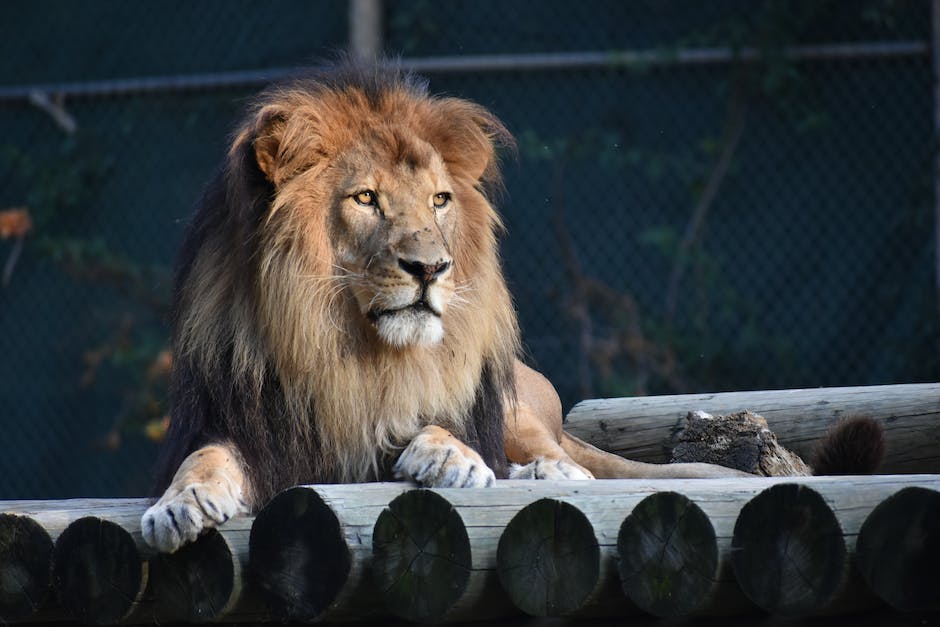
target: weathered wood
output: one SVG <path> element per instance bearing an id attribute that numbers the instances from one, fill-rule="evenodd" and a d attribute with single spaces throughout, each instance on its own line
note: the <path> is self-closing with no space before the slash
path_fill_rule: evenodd
<path id="1" fill-rule="evenodd" d="M 237 604 L 243 599 L 250 519 L 236 518 L 226 525 L 224 534 L 212 529 L 192 543 L 184 546 L 174 553 L 153 555 L 149 561 L 149 587 L 145 595 L 150 603 L 152 620 L 156 623 L 176 622 L 205 622 L 225 617 L 234 611 Z"/>
<path id="2" fill-rule="evenodd" d="M 940 495 L 937 491 L 918 487 L 909 487 L 899 491 L 878 505 L 866 519 L 858 535 L 856 546 L 859 568 L 866 583 L 879 597 L 895 608 L 904 611 L 940 610 Z"/>
<path id="3" fill-rule="evenodd" d="M 56 540 L 54 564 L 58 577 L 54 579 L 57 604 L 50 603 L 36 618 L 51 620 L 63 618 L 62 611 L 88 622 L 161 622 L 175 618 L 193 621 L 237 617 L 246 610 L 253 620 L 265 617 L 251 602 L 246 605 L 241 576 L 247 557 L 247 541 L 251 518 L 237 518 L 228 522 L 220 532 L 211 532 L 172 556 L 157 556 L 143 541 L 140 530 L 140 518 L 151 502 L 145 499 L 71 499 L 56 501 L 0 501 L 0 511 L 31 519 Z"/>
<path id="4" fill-rule="evenodd" d="M 250 534 L 249 549 L 251 577 L 271 615 L 281 620 L 332 620 L 374 618 L 386 615 L 381 594 L 371 578 L 372 533 L 377 517 L 391 501 L 414 485 L 403 483 L 373 483 L 353 486 L 335 485 L 319 485 L 290 488 L 274 497 L 257 515 Z"/>
<path id="5" fill-rule="evenodd" d="M 0 514 L 0 623 L 18 621 L 31 617 L 47 604 L 51 592 L 50 575 L 50 566 L 53 544 L 48 532 L 40 525 L 29 517 L 10 514 Z"/>
<path id="6" fill-rule="evenodd" d="M 886 457 L 880 473 L 940 473 L 940 383 L 720 393 L 589 400 L 579 403 L 568 413 L 566 428 L 570 433 L 598 447 L 635 460 L 658 463 L 670 461 L 669 437 L 689 411 L 701 410 L 714 414 L 728 414 L 748 409 L 764 417 L 782 445 L 809 461 L 816 443 L 841 417 L 854 414 L 868 415 L 877 420 L 884 429 L 888 444 Z"/>
<path id="7" fill-rule="evenodd" d="M 646 497 L 638 503 L 624 521 L 618 535 L 618 568 L 624 592 L 642 611 L 661 617 L 674 617 L 706 614 L 726 614 L 748 609 L 730 574 L 726 558 L 727 550 L 719 551 L 719 539 L 712 520 L 694 501 L 676 492 L 660 492 Z M 721 526 L 727 526 L 727 521 L 715 520 Z M 726 545 L 727 530 L 722 528 Z"/>
<path id="8" fill-rule="evenodd" d="M 458 515 L 470 543 L 470 567 L 430 571 L 421 584 L 428 591 L 434 578 L 460 592 L 441 596 L 441 605 L 432 611 L 413 611 L 410 616 L 444 621 L 501 619 L 519 614 L 498 582 L 498 545 L 505 528 L 530 504 L 547 498 L 551 511 L 525 523 L 531 527 L 554 523 L 553 533 L 540 535 L 556 568 L 531 573 L 554 600 L 537 613 L 573 616 L 637 616 L 639 608 L 658 615 L 707 617 L 753 611 L 754 605 L 745 599 L 731 572 L 732 557 L 741 553 L 761 571 L 787 570 L 786 561 L 801 560 L 800 574 L 785 579 L 788 586 L 807 588 L 792 597 L 778 595 L 773 602 L 759 601 L 769 611 L 816 616 L 863 610 L 878 602 L 853 565 L 856 550 L 878 595 L 901 609 L 934 608 L 937 519 L 936 491 L 940 489 L 940 475 L 668 480 L 613 480 L 586 482 L 500 481 L 494 488 L 482 490 L 420 490 L 401 500 L 416 499 L 420 506 L 404 509 L 433 522 L 432 508 Z M 397 497 L 414 488 L 409 483 L 311 486 L 288 491 L 299 498 L 286 500 L 280 522 L 272 523 L 270 544 L 257 544 L 255 551 L 275 551 L 266 572 L 263 564 L 253 578 L 259 586 L 269 579 L 295 596 L 277 597 L 283 606 L 304 607 L 321 587 L 335 586 L 307 616 L 334 619 L 374 620 L 390 613 L 389 595 L 376 585 L 372 549 L 375 523 Z M 151 559 L 148 587 L 134 610 L 133 602 L 144 584 L 124 589 L 121 607 L 109 605 L 80 585 L 59 585 L 59 590 L 79 590 L 72 614 L 91 622 L 165 622 L 176 617 L 194 622 L 208 618 L 249 622 L 291 617 L 289 612 L 272 613 L 268 606 L 247 604 L 244 590 L 233 607 L 200 576 L 228 581 L 224 560 L 244 551 L 231 545 L 233 523 L 245 534 L 251 519 L 236 519 L 192 552 L 212 562 L 188 565 L 158 586 L 154 582 L 165 560 Z M 120 561 L 106 555 L 97 573 L 83 570 L 112 525 L 120 526 L 141 554 L 135 563 L 143 570 L 145 551 L 137 528 L 147 501 L 101 500 L 40 503 L 0 503 L 0 511 L 33 520 L 63 547 L 77 546 L 66 529 L 87 540 L 86 549 L 71 549 L 68 557 L 57 556 L 56 565 L 73 564 L 62 577 L 91 572 L 84 584 L 133 581 L 134 559 Z M 414 538 L 427 537 L 413 564 L 397 561 L 401 573 L 420 576 L 422 564 L 434 566 L 437 547 L 454 543 L 437 527 L 414 519 L 399 528 Z M 833 540 L 828 550 L 767 551 L 767 546 L 813 545 L 818 530 L 827 528 L 817 513 L 829 511 L 835 516 L 845 551 Z M 334 515 L 337 531 L 325 545 L 318 534 L 326 527 L 303 517 L 310 507 Z M 330 568 L 329 543 L 348 553 L 350 569 L 344 578 Z M 591 555 L 591 545 L 597 547 L 597 568 L 569 569 L 576 556 Z M 569 557 L 555 546 L 585 546 L 572 541 L 585 537 L 589 550 L 575 549 Z M 800 498 L 780 498 L 788 484 L 799 484 Z M 26 620 L 62 617 L 46 608 Z M 766 510 L 760 518 L 741 513 L 749 506 Z M 583 579 L 595 585 L 588 595 L 576 588 Z M 735 524 L 756 533 L 734 538 Z M 802 492 L 820 497 L 807 509 Z M 882 564 L 894 577 L 877 579 Z M 890 497 L 902 489 L 918 498 Z M 814 599 L 801 606 L 790 603 L 791 598 Z M 855 541 L 865 523 L 867 540 Z M 758 579 L 762 575 L 743 574 L 740 581 Z M 121 543 L 105 541 L 113 554 Z M 836 573 L 813 579 L 814 572 Z M 222 550 L 217 535 L 230 548 Z M 182 551 L 176 557 L 190 564 Z"/>
<path id="9" fill-rule="evenodd" d="M 453 506 L 441 496 L 429 490 L 411 490 L 395 498 L 379 516 L 374 527 L 373 542 L 373 573 L 376 584 L 383 594 L 387 608 L 395 615 L 416 622 L 440 622 L 466 590 L 472 565 L 471 546 L 465 525 Z"/>
<path id="10" fill-rule="evenodd" d="M 105 625 L 114 624 L 128 618 L 140 599 L 147 582 L 147 567 L 130 533 L 118 524 L 91 515 L 74 521 L 60 534 L 55 543 L 52 564 L 52 578 L 60 605 L 72 616 L 87 624 Z"/>
<path id="11" fill-rule="evenodd" d="M 774 614 L 799 616 L 813 613 L 824 607 L 832 600 L 842 584 L 848 570 L 848 552 L 842 529 L 833 511 L 819 493 L 805 486 L 796 484 L 782 484 L 767 489 L 743 506 L 735 525 L 732 546 L 732 563 L 737 580 L 747 596 L 763 609 Z"/>
<path id="12" fill-rule="evenodd" d="M 716 416 L 700 410 L 688 412 L 684 421 L 679 424 L 670 437 L 671 456 L 670 463 L 702 462 L 720 465 L 762 476 L 807 476 L 813 473 L 801 458 L 781 445 L 763 417 L 748 411 Z"/>
<path id="13" fill-rule="evenodd" d="M 530 615 L 539 616 L 562 616 L 580 609 L 598 585 L 600 574 L 600 553 L 593 527 L 585 515 L 571 504 L 553 499 L 541 499 L 524 507 L 507 525 L 500 539 L 497 556 L 498 573 L 502 585 L 515 605 Z"/>

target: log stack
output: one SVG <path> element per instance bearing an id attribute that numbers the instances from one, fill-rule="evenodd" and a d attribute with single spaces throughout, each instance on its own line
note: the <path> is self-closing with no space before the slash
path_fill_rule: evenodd
<path id="1" fill-rule="evenodd" d="M 940 576 L 934 566 L 940 558 L 940 475 L 893 475 L 889 476 L 673 480 L 605 480 L 589 482 L 500 481 L 493 489 L 417 489 L 402 483 L 295 487 L 281 494 L 254 519 L 240 519 L 172 555 L 154 555 L 141 543 L 138 525 L 146 504 L 140 501 L 69 501 L 39 504 L 0 502 L 0 616 L 6 622 L 72 619 L 95 624 L 222 620 L 375 620 L 393 617 L 419 622 L 494 620 L 525 614 L 550 617 L 690 617 L 742 615 L 759 611 L 781 616 L 831 616 L 889 605 L 894 611 L 937 611 Z"/>
<path id="2" fill-rule="evenodd" d="M 148 502 L 140 499 L 0 502 L 0 622 L 77 621 L 93 624 L 229 621 L 376 621 L 390 618 L 418 622 L 501 620 L 525 614 L 542 617 L 613 617 L 626 621 L 744 616 L 761 613 L 785 617 L 846 616 L 880 607 L 896 613 L 940 611 L 940 474 L 847 477 L 769 477 L 688 480 L 500 481 L 490 489 L 418 489 L 407 483 L 299 486 L 280 493 L 254 517 L 237 518 L 172 555 L 156 555 L 142 541 L 139 524 Z M 888 426 L 918 419 L 881 416 Z M 934 426 L 923 426 L 921 437 L 932 438 Z M 753 409 L 768 415 L 766 404 Z M 895 450 L 895 465 L 904 460 Z"/>

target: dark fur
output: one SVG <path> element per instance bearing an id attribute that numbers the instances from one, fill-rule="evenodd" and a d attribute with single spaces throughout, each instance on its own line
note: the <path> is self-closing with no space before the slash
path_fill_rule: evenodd
<path id="1" fill-rule="evenodd" d="M 857 475 L 872 474 L 879 468 L 885 456 L 886 446 L 883 428 L 875 419 L 867 416 L 848 416 L 836 423 L 817 444 L 811 464 L 814 475 Z"/>
<path id="2" fill-rule="evenodd" d="M 285 408 L 277 372 L 270 362 L 266 364 L 267 377 L 261 389 L 253 382 L 233 376 L 231 347 L 212 372 L 202 374 L 192 361 L 180 356 L 178 329 L 184 306 L 183 290 L 201 250 L 221 232 L 233 248 L 234 266 L 231 270 L 243 281 L 252 281 L 256 274 L 257 230 L 270 205 L 275 190 L 260 169 L 247 143 L 241 154 L 230 155 L 228 162 L 216 173 L 203 196 L 185 235 L 176 268 L 173 317 L 174 364 L 171 394 L 171 421 L 158 463 L 156 493 L 162 493 L 187 455 L 204 445 L 217 442 L 229 442 L 241 453 L 253 488 L 252 500 L 256 508 L 285 487 L 303 483 L 334 482 L 338 479 L 322 469 L 319 443 L 315 437 L 298 437 L 297 432 L 285 428 Z M 507 469 L 503 441 L 503 398 L 515 398 L 512 364 L 487 363 L 479 374 L 479 385 L 466 434 L 456 434 L 479 453 L 498 476 L 504 477 Z M 362 87 L 373 98 L 391 86 L 405 86 L 414 93 L 426 94 L 426 86 L 419 80 L 395 70 L 377 71 L 345 66 L 291 81 L 315 88 L 341 89 L 350 84 Z M 480 184 L 499 188 L 498 173 L 489 173 Z M 370 479 L 390 479 L 388 470 L 393 460 L 388 460 L 383 473 Z M 303 420 L 314 420 L 315 408 L 311 406 Z"/>

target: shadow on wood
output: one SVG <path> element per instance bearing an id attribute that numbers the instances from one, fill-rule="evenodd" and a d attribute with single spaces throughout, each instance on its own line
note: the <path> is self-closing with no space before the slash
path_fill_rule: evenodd
<path id="1" fill-rule="evenodd" d="M 111 624 L 119 622 L 130 615 L 140 598 L 147 581 L 147 569 L 132 535 L 119 524 L 88 515 L 71 523 L 59 536 L 55 543 L 52 564 L 52 578 L 59 602 L 65 611 L 78 620 L 91 624 Z"/>
<path id="2" fill-rule="evenodd" d="M 823 608 L 833 600 L 847 574 L 848 562 L 843 532 L 835 515 L 819 493 L 805 486 L 796 484 L 783 484 L 768 488 L 742 507 L 735 526 L 732 547 L 732 563 L 737 580 L 743 591 L 756 605 L 771 613 L 785 615 L 806 615 Z"/>
<path id="3" fill-rule="evenodd" d="M 514 604 L 525 612 L 534 616 L 563 616 L 579 609 L 598 585 L 600 570 L 599 550 L 593 527 L 586 516 L 572 504 L 552 499 L 541 499 L 523 508 L 507 525 L 500 539 L 497 556 L 498 572 L 501 583 Z"/>
<path id="4" fill-rule="evenodd" d="M 856 546 L 859 568 L 865 581 L 875 594 L 895 608 L 904 611 L 940 610 L 940 492 L 918 487 L 907 487 L 880 503 L 867 518 L 858 535 Z"/>
<path id="5" fill-rule="evenodd" d="M 644 498 L 624 521 L 618 535 L 619 570 L 624 592 L 640 609 L 656 616 L 665 617 L 690 615 L 703 608 L 711 599 L 711 593 L 718 579 L 719 555 L 714 529 L 706 514 L 688 498 L 675 492 L 661 492 Z"/>
<path id="6" fill-rule="evenodd" d="M 29 517 L 10 514 L 0 514 L 0 623 L 27 619 L 47 603 L 50 591 L 50 566 L 53 544 L 48 532 L 40 525 Z"/>
<path id="7" fill-rule="evenodd" d="M 435 622 L 441 620 L 463 595 L 467 587 L 471 568 L 471 546 L 465 525 L 454 507 L 441 496 L 428 490 L 412 490 L 395 498 L 379 516 L 373 532 L 373 574 L 376 585 L 383 594 L 388 608 L 395 615 L 415 622 Z"/>

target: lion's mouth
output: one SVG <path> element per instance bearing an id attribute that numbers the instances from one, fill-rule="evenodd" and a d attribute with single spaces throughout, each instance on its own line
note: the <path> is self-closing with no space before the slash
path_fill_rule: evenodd
<path id="1" fill-rule="evenodd" d="M 425 314 L 429 314 L 439 318 L 442 314 L 433 308 L 426 300 L 420 300 L 411 304 L 398 308 L 374 310 L 369 311 L 368 317 L 373 323 L 384 317 L 397 315 L 405 313 L 411 313 L 419 315 Z"/>

